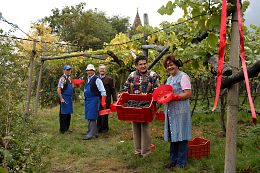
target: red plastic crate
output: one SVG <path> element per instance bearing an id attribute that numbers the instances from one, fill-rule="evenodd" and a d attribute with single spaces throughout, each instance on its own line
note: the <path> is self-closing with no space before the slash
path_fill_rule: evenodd
<path id="1" fill-rule="evenodd" d="M 156 121 L 164 122 L 165 120 L 165 116 L 164 111 L 158 111 L 160 112 L 156 112 Z"/>
<path id="2" fill-rule="evenodd" d="M 188 141 L 188 157 L 194 159 L 201 159 L 202 157 L 206 157 L 210 155 L 210 141 L 202 138 L 195 138 L 191 141 Z"/>
<path id="3" fill-rule="evenodd" d="M 152 98 L 152 94 L 146 94 L 142 95 L 140 94 L 136 94 L 122 93 L 118 100 L 116 104 L 116 109 L 118 117 L 118 119 L 123 121 L 142 122 L 152 122 L 156 112 L 156 108 L 155 103 Z M 129 101 L 127 100 L 145 101 L 144 100 L 151 102 L 150 103 L 149 107 L 138 108 L 134 107 L 124 107 L 123 104 L 127 102 Z"/>

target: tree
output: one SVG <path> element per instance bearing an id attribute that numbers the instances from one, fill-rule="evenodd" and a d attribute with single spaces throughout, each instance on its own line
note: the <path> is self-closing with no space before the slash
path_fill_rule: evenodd
<path id="1" fill-rule="evenodd" d="M 60 35 L 63 40 L 79 46 L 81 50 L 86 50 L 90 48 L 94 49 L 94 50 L 102 48 L 103 42 L 108 42 L 115 36 L 117 32 L 125 32 L 128 25 L 128 18 L 120 18 L 119 16 L 113 17 L 110 20 L 106 17 L 104 12 L 99 12 L 90 10 L 84 11 L 85 2 L 78 5 L 69 7 L 67 6 L 61 10 L 57 9 L 57 8 L 52 10 L 52 15 L 43 19 L 43 21 L 47 21 L 55 33 Z"/>
<path id="2" fill-rule="evenodd" d="M 117 15 L 118 16 L 114 16 L 110 18 L 109 17 L 109 22 L 110 22 L 112 26 L 116 31 L 118 33 L 122 32 L 123 33 L 127 33 L 129 26 L 129 17 L 121 17 Z"/>

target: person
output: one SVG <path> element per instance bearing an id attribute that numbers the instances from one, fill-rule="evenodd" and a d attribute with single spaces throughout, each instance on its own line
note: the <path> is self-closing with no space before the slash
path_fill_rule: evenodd
<path id="1" fill-rule="evenodd" d="M 84 92 L 85 106 L 85 118 L 88 122 L 88 129 L 86 135 L 83 139 L 84 140 L 89 140 L 94 138 L 92 137 L 98 137 L 97 125 L 98 113 L 99 113 L 100 101 L 101 99 L 101 104 L 104 109 L 106 106 L 106 101 L 105 103 L 106 96 L 106 92 L 103 84 L 101 80 L 96 74 L 95 76 L 95 70 L 96 72 L 94 65 L 90 64 L 88 64 L 86 69 L 87 77 L 85 84 Z"/>
<path id="2" fill-rule="evenodd" d="M 122 90 L 131 94 L 145 94 L 152 93 L 154 89 L 155 88 L 159 86 L 159 78 L 157 74 L 155 72 L 148 70 L 147 63 L 147 57 L 143 55 L 140 55 L 136 57 L 135 62 L 136 71 L 131 72 L 126 81 Z M 144 157 L 149 155 L 151 152 L 150 145 L 151 147 L 151 140 L 150 123 L 148 122 L 132 122 L 133 133 L 134 145 L 134 152 L 136 155 L 140 155 Z"/>
<path id="3" fill-rule="evenodd" d="M 102 81 L 106 91 L 106 107 L 109 108 L 111 104 L 111 100 L 112 98 L 114 103 L 117 100 L 115 86 L 114 87 L 114 82 L 112 78 L 105 73 L 107 73 L 106 66 L 104 64 L 100 64 L 99 67 L 99 77 Z M 108 123 L 108 114 L 102 116 L 98 116 L 97 126 L 98 128 L 98 132 L 100 133 L 104 132 L 108 132 L 109 128 Z"/>
<path id="4" fill-rule="evenodd" d="M 170 142 L 170 162 L 165 165 L 166 168 L 183 168 L 187 165 L 188 147 L 188 142 L 192 137 L 192 125 L 190 107 L 189 98 L 192 96 L 190 77 L 178 68 L 182 66 L 182 61 L 176 59 L 173 55 L 169 55 L 165 57 L 164 66 L 170 75 L 167 79 L 166 84 L 171 85 L 173 89 L 174 94 L 172 100 L 164 105 L 164 111 L 166 118 L 165 117 L 164 134 L 164 140 Z"/>
<path id="5" fill-rule="evenodd" d="M 57 93 L 59 98 L 60 108 L 59 115 L 60 129 L 60 133 L 64 134 L 66 132 L 72 132 L 69 130 L 71 118 L 71 113 L 73 113 L 72 97 L 73 93 L 73 89 L 71 77 L 72 67 L 69 65 L 64 65 L 63 72 L 64 73 L 59 79 L 57 90 Z"/>

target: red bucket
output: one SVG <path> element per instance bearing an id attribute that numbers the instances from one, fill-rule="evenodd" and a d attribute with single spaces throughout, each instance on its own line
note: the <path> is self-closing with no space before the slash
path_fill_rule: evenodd
<path id="1" fill-rule="evenodd" d="M 73 79 L 72 82 L 73 84 L 80 85 L 84 83 L 84 80 L 78 79 Z"/>
<path id="2" fill-rule="evenodd" d="M 111 104 L 110 107 L 111 112 L 116 112 L 116 102 L 115 102 Z"/>
<path id="3" fill-rule="evenodd" d="M 99 116 L 107 115 L 112 113 L 110 109 L 104 109 L 99 111 Z"/>
<path id="4" fill-rule="evenodd" d="M 155 144 L 151 144 L 150 147 L 151 152 L 154 152 L 155 148 Z"/>
<path id="5" fill-rule="evenodd" d="M 158 87 L 158 88 L 154 90 L 153 95 L 153 100 L 157 101 L 158 103 L 163 104 L 171 101 L 172 100 L 173 92 L 174 94 L 173 87 L 170 85 L 165 84 L 167 85 L 162 85 Z"/>

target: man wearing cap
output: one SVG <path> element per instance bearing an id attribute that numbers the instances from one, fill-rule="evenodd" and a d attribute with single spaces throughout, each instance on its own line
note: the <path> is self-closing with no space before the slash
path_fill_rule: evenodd
<path id="1" fill-rule="evenodd" d="M 84 140 L 89 140 L 93 138 L 94 137 L 98 137 L 97 122 L 100 104 L 100 100 L 101 100 L 101 104 L 103 108 L 106 108 L 106 101 L 105 103 L 106 97 L 106 91 L 103 84 L 101 79 L 96 75 L 95 74 L 95 69 L 94 65 L 90 64 L 88 64 L 86 69 L 87 77 L 85 84 L 84 92 L 85 104 L 85 118 L 88 122 L 88 129 L 86 135 L 83 139 Z"/>
<path id="2" fill-rule="evenodd" d="M 60 77 L 57 89 L 58 97 L 59 97 L 60 109 L 59 115 L 60 129 L 60 133 L 62 133 L 62 134 L 68 131 L 69 131 L 70 124 L 71 118 L 71 114 L 73 111 L 72 103 L 73 87 L 71 81 L 71 71 L 72 67 L 69 65 L 65 65 L 63 69 L 63 73 L 65 73 Z"/>
<path id="3" fill-rule="evenodd" d="M 108 75 L 107 74 L 107 70 L 105 65 L 104 64 L 100 64 L 99 67 L 99 77 L 102 81 L 105 88 L 107 97 L 106 98 L 106 107 L 109 108 L 111 104 L 111 97 L 115 103 L 116 99 L 117 101 L 116 93 L 115 89 L 114 82 L 113 78 Z M 99 134 L 100 133 L 106 132 L 109 130 L 108 121 L 108 114 L 101 116 L 98 117 L 97 125 L 98 129 Z M 102 107 L 101 110 L 103 109 Z"/>

